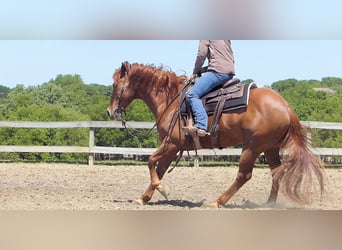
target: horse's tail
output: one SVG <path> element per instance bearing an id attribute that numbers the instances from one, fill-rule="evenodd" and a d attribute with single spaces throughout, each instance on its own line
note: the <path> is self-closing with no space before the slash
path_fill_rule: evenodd
<path id="1" fill-rule="evenodd" d="M 291 110 L 290 113 L 290 125 L 283 141 L 282 147 L 285 151 L 283 163 L 275 171 L 274 175 L 275 181 L 279 183 L 280 189 L 284 195 L 284 196 L 297 203 L 302 204 L 308 204 L 312 202 L 312 195 L 317 182 L 321 192 L 321 195 L 323 193 L 326 179 L 323 162 L 313 154 L 309 147 L 308 139 L 305 132 L 306 128 L 301 125 L 295 113 Z M 316 176 L 317 181 L 314 180 Z"/>

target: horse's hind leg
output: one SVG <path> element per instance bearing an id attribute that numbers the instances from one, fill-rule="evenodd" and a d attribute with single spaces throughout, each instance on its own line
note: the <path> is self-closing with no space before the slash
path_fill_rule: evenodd
<path id="1" fill-rule="evenodd" d="M 215 201 L 210 204 L 208 204 L 212 207 L 217 207 L 222 206 L 227 203 L 230 198 L 249 180 L 251 179 L 253 170 L 254 164 L 259 154 L 250 149 L 246 148 L 244 148 L 240 158 L 239 164 L 239 168 L 237 176 L 235 180 L 227 190 Z"/>
<path id="2" fill-rule="evenodd" d="M 149 167 L 151 179 L 151 183 L 147 189 L 144 193 L 140 198 L 135 201 L 140 204 L 144 204 L 148 202 L 152 197 L 155 189 L 161 192 L 161 194 L 166 198 L 168 197 L 164 188 L 160 183 L 160 181 L 176 155 L 178 151 L 177 146 L 168 143 L 166 144 L 162 144 L 155 153 L 150 156 L 149 161 Z"/>
<path id="3" fill-rule="evenodd" d="M 276 168 L 280 166 L 281 164 L 281 162 L 279 152 L 279 148 L 274 148 L 276 149 L 269 150 L 264 152 L 267 162 L 270 167 L 272 175 L 272 186 L 269 197 L 267 203 L 274 205 L 276 202 L 278 194 L 279 187 L 279 183 L 275 182 L 273 176 Z"/>

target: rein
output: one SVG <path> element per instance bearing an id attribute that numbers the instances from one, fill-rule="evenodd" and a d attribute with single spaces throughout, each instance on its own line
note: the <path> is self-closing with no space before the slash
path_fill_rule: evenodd
<path id="1" fill-rule="evenodd" d="M 135 135 L 139 133 L 140 133 L 139 130 L 129 126 L 128 124 L 127 126 L 127 121 L 121 116 L 117 119 L 121 121 L 122 125 L 126 131 L 126 134 L 132 137 L 140 139 L 146 139 L 157 125 L 157 123 L 154 124 L 152 128 L 149 129 L 149 131 L 141 136 Z M 131 130 L 135 132 L 134 133 L 132 132 L 131 131 Z"/>

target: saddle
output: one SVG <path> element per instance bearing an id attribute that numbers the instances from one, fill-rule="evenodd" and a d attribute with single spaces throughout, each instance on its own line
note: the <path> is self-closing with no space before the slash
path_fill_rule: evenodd
<path id="1" fill-rule="evenodd" d="M 209 128 L 210 135 L 214 137 L 217 143 L 218 122 L 219 123 L 222 113 L 226 112 L 230 112 L 242 108 L 246 108 L 248 104 L 249 96 L 250 89 L 258 87 L 254 82 L 250 83 L 245 83 L 241 82 L 238 78 L 233 78 L 221 86 L 215 89 L 207 94 L 201 98 L 206 111 L 209 116 L 214 116 Z M 183 121 L 187 123 L 192 120 L 192 116 L 191 107 L 187 104 L 186 97 L 187 93 L 189 92 L 193 85 L 193 83 L 189 83 L 184 86 L 181 92 L 180 97 L 180 103 L 179 105 L 180 115 Z"/>

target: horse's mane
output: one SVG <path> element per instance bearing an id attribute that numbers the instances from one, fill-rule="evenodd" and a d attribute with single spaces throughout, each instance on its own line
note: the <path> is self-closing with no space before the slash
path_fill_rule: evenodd
<path id="1" fill-rule="evenodd" d="M 145 65 L 143 64 L 133 63 L 128 65 L 128 73 L 129 81 L 135 84 L 142 85 L 138 88 L 148 91 L 154 91 L 155 93 L 166 92 L 168 96 L 174 96 L 181 91 L 179 90 L 184 86 L 184 82 L 186 79 L 186 75 L 181 75 L 179 76 L 174 72 L 170 69 L 167 69 L 163 66 L 156 66 L 152 64 Z M 120 75 L 120 68 L 114 73 L 114 77 Z"/>
<path id="2" fill-rule="evenodd" d="M 178 76 L 170 69 L 166 69 L 163 65 L 159 66 L 156 66 L 152 64 L 146 65 L 135 63 L 131 65 L 129 76 L 130 80 L 132 80 L 136 82 L 140 82 L 150 84 L 156 87 L 161 85 L 165 88 L 167 84 L 171 83 L 175 84 L 176 83 L 183 82 L 185 78 L 185 76 Z"/>

